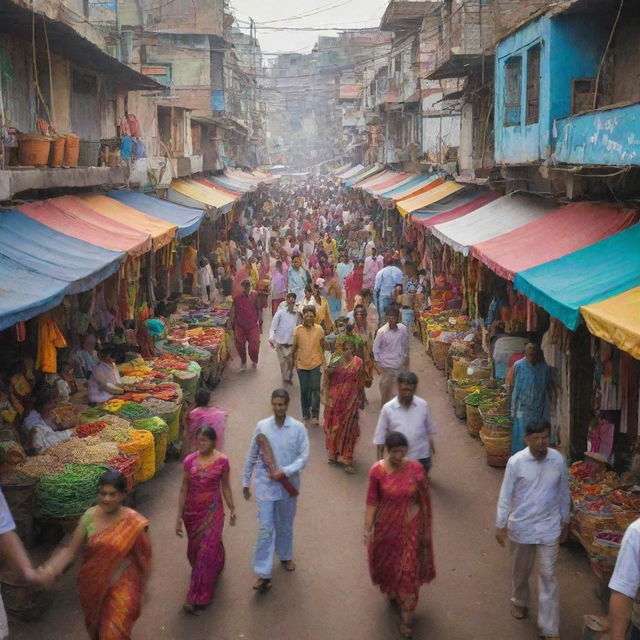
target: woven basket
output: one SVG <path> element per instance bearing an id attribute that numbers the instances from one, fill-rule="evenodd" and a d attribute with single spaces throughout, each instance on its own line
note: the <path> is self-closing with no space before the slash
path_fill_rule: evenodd
<path id="1" fill-rule="evenodd" d="M 608 555 L 603 555 L 596 553 L 590 553 L 590 566 L 595 575 L 602 581 L 608 583 L 612 576 L 615 566 L 615 559 Z"/>
<path id="2" fill-rule="evenodd" d="M 445 369 L 447 359 L 448 351 L 450 347 L 450 343 L 434 340 L 430 341 L 431 355 L 433 359 L 434 364 L 438 369 L 443 370 Z"/>
<path id="3" fill-rule="evenodd" d="M 511 432 L 512 426 L 512 422 L 510 419 L 504 420 L 510 416 L 506 415 L 489 414 L 480 408 L 479 409 L 483 424 L 483 429 L 488 432 Z"/>
<path id="4" fill-rule="evenodd" d="M 617 505 L 613 504 L 612 509 L 617 528 L 623 531 L 627 529 L 629 525 L 633 523 L 636 519 L 640 518 L 640 512 L 625 509 Z"/>
<path id="5" fill-rule="evenodd" d="M 618 531 L 600 531 L 594 535 L 592 545 L 595 553 L 602 555 L 608 555 L 615 559 L 617 558 L 620 548 L 620 543 L 608 540 L 602 537 L 606 534 L 614 533 L 622 536 L 624 531 L 620 530 Z"/>
<path id="6" fill-rule="evenodd" d="M 139 455 L 141 460 L 141 466 L 134 479 L 136 483 L 144 482 L 152 478 L 155 474 L 156 467 L 155 458 L 155 441 L 152 433 L 144 430 L 131 430 L 132 441 L 126 442 L 120 442 L 119 447 L 122 452 L 128 455 Z"/>
<path id="7" fill-rule="evenodd" d="M 594 552 L 593 547 L 593 540 L 595 535 L 599 532 L 616 529 L 616 521 L 613 514 L 592 512 L 588 511 L 583 506 L 579 505 L 575 507 L 572 522 L 572 528 L 579 539 L 583 547 L 590 553 Z"/>
<path id="8" fill-rule="evenodd" d="M 454 357 L 451 370 L 451 378 L 455 380 L 460 380 L 464 379 L 468 377 L 467 373 L 468 367 L 471 361 L 465 358 L 458 357 Z"/>
<path id="9" fill-rule="evenodd" d="M 478 408 L 467 404 L 466 407 L 467 431 L 473 437 L 479 437 L 480 431 L 483 425 L 481 416 Z"/>
<path id="10" fill-rule="evenodd" d="M 487 455 L 506 456 L 510 456 L 511 446 L 511 433 L 509 432 L 499 435 L 492 431 L 486 431 L 482 428 L 479 433 L 479 436 L 485 447 L 485 451 Z"/>
<path id="11" fill-rule="evenodd" d="M 511 455 L 491 455 L 487 453 L 486 456 L 486 462 L 488 466 L 496 467 L 501 468 L 506 466 Z"/>

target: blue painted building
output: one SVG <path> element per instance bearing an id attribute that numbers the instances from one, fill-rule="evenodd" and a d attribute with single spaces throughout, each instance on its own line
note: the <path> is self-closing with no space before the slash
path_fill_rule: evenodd
<path id="1" fill-rule="evenodd" d="M 497 46 L 495 67 L 495 158 L 498 165 L 514 165 L 569 163 L 609 164 L 608 160 L 640 159 L 640 134 L 632 152 L 610 150 L 605 157 L 601 151 L 613 140 L 624 147 L 628 143 L 623 138 L 633 124 L 637 125 L 639 112 L 635 111 L 633 116 L 602 117 L 599 112 L 577 116 L 572 115 L 593 109 L 595 80 L 604 55 L 615 18 L 614 14 L 607 12 L 597 15 L 592 10 L 555 12 L 551 9 L 527 23 L 501 41 Z M 595 141 L 591 140 L 597 128 L 614 130 L 613 137 L 598 136 Z"/>

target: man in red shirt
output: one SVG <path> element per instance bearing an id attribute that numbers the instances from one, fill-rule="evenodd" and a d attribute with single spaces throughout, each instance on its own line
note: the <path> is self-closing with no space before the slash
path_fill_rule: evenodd
<path id="1" fill-rule="evenodd" d="M 260 343 L 259 311 L 258 296 L 256 292 L 251 290 L 250 279 L 243 279 L 241 283 L 242 293 L 233 297 L 233 324 L 235 345 L 241 361 L 241 369 L 246 369 L 247 343 L 249 355 L 254 370 L 257 366 Z"/>

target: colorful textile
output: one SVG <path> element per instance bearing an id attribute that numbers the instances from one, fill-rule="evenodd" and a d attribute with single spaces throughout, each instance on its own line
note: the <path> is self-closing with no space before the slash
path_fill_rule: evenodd
<path id="1" fill-rule="evenodd" d="M 50 313 L 44 313 L 38 317 L 38 343 L 37 350 L 36 369 L 40 370 L 45 373 L 57 373 L 57 349 L 66 347 L 67 343 L 61 331 Z"/>
<path id="2" fill-rule="evenodd" d="M 197 459 L 197 451 L 186 457 L 183 464 L 184 470 L 189 478 L 187 496 L 182 516 L 188 539 L 187 557 L 192 568 L 190 586 L 186 601 L 193 605 L 205 605 L 211 602 L 216 581 L 225 564 L 225 551 L 222 539 L 224 524 L 224 510 L 222 500 L 221 485 L 224 478 L 229 472 L 229 461 L 223 454 L 204 467 Z"/>
<path id="3" fill-rule="evenodd" d="M 115 523 L 97 533 L 88 533 L 83 559 L 78 574 L 78 587 L 80 603 L 84 612 L 86 627 L 92 640 L 130 640 L 133 626 L 140 614 L 143 580 L 150 570 L 151 548 L 149 539 L 145 531 L 149 522 L 139 514 L 128 509 L 126 515 Z M 123 566 L 125 567 L 114 582 L 114 577 Z"/>
<path id="4" fill-rule="evenodd" d="M 364 385 L 363 378 L 364 368 L 362 359 L 354 355 L 351 362 L 346 365 L 340 360 L 334 369 L 327 372 L 325 376 L 325 394 L 324 427 L 326 439 L 326 447 L 330 457 L 334 459 L 340 457 L 347 463 L 351 463 L 355 446 L 360 434 L 359 423 L 359 411 Z"/>
<path id="5" fill-rule="evenodd" d="M 375 521 L 372 540 L 368 549 L 370 574 L 373 584 L 379 586 L 382 592 L 397 601 L 403 611 L 413 611 L 417 606 L 420 586 L 433 580 L 435 576 L 435 567 L 431 528 L 431 506 L 428 482 L 422 464 L 408 459 L 402 467 L 392 472 L 386 471 L 383 460 L 375 463 L 370 471 L 366 505 L 376 507 Z"/>

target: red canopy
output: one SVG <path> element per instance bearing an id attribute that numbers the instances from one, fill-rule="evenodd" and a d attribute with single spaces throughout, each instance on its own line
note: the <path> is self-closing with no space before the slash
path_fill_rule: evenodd
<path id="1" fill-rule="evenodd" d="M 577 202 L 552 211 L 536 220 L 507 233 L 473 246 L 472 254 L 500 276 L 513 281 L 516 273 L 551 261 L 584 248 L 635 224 L 640 219 L 640 212 L 635 209 L 624 209 L 608 203 L 588 202 Z"/>
<path id="2" fill-rule="evenodd" d="M 63 196 L 22 205 L 18 208 L 22 213 L 54 230 L 103 248 L 115 251 L 125 251 L 131 256 L 138 256 L 148 251 L 151 247 L 151 238 L 149 234 L 103 215 L 92 208 L 80 199 L 74 196 Z"/>
<path id="3" fill-rule="evenodd" d="M 476 198 L 450 210 L 421 220 L 415 220 L 425 227 L 430 228 L 435 225 L 447 222 L 459 218 L 472 212 L 479 208 L 488 204 L 499 197 L 498 193 L 491 191 L 486 191 Z"/>

